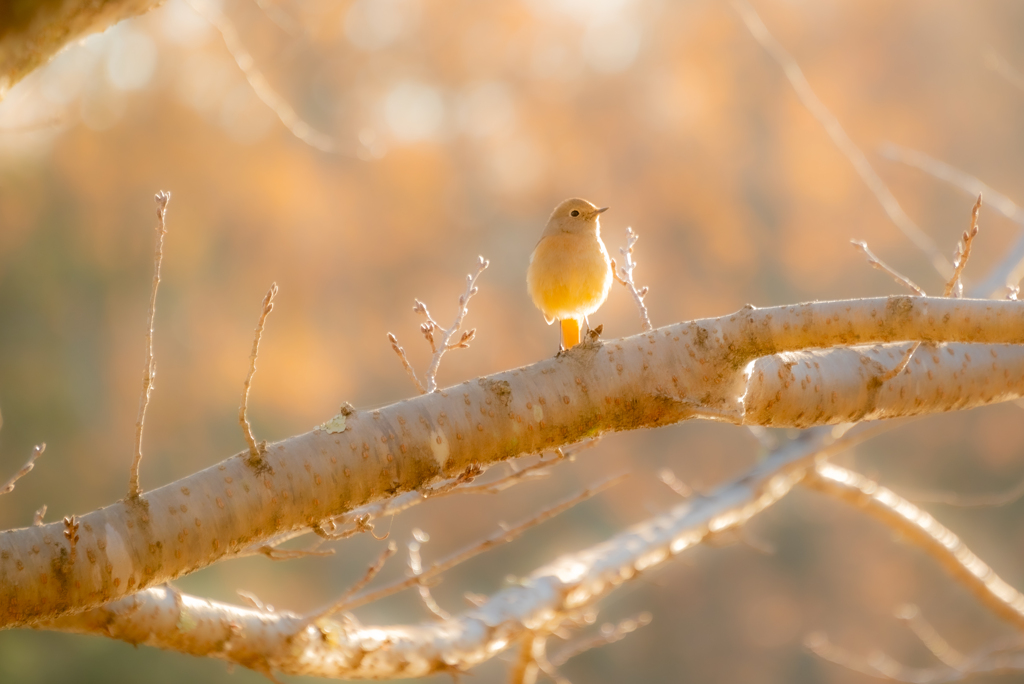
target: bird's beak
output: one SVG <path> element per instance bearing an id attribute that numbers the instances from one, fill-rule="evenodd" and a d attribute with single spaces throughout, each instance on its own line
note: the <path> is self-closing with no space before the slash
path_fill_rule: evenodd
<path id="1" fill-rule="evenodd" d="M 595 209 L 594 214 L 600 214 L 608 210 L 608 207 L 605 207 L 601 208 Z"/>

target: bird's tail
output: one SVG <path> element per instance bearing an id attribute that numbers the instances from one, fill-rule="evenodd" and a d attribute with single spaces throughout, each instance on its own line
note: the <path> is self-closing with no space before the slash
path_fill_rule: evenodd
<path id="1" fill-rule="evenodd" d="M 562 344 L 563 348 L 568 349 L 580 343 L 580 321 L 573 318 L 560 319 L 560 323 L 562 335 Z"/>

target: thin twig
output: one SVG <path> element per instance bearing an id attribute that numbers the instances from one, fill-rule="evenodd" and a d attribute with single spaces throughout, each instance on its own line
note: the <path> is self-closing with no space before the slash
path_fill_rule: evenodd
<path id="1" fill-rule="evenodd" d="M 961 671 L 967 664 L 968 658 L 951 646 L 947 640 L 924 618 L 916 605 L 908 604 L 897 610 L 896 617 L 905 623 L 927 649 L 941 662 L 951 668 Z"/>
<path id="2" fill-rule="evenodd" d="M 241 589 L 236 590 L 236 594 L 252 607 L 261 612 L 268 613 L 274 613 L 275 611 L 273 606 L 269 604 L 265 604 L 257 595 L 252 592 Z"/>
<path id="3" fill-rule="evenodd" d="M 868 247 L 865 241 L 851 240 L 851 244 L 863 252 L 869 264 L 873 267 L 888 274 L 892 277 L 900 284 L 915 292 L 919 296 L 926 296 L 925 291 L 877 257 Z"/>
<path id="4" fill-rule="evenodd" d="M 35 462 L 44 451 L 46 447 L 45 442 L 34 447 L 28 460 L 17 473 L 12 476 L 3 487 L 0 487 L 0 495 L 7 494 L 14 490 L 17 481 L 28 474 L 34 467 Z"/>
<path id="5" fill-rule="evenodd" d="M 878 151 L 884 158 L 910 166 L 952 185 L 972 197 L 984 194 L 986 206 L 992 208 L 1014 222 L 1024 226 L 1024 210 L 1004 194 L 997 191 L 976 177 L 953 166 L 919 151 L 891 143 L 885 143 Z"/>
<path id="6" fill-rule="evenodd" d="M 952 492 L 935 491 L 929 492 L 907 492 L 903 495 L 909 500 L 919 503 L 935 503 L 964 508 L 997 507 L 1011 504 L 1019 500 L 1024 494 L 1024 479 L 1010 489 L 1002 492 L 970 496 Z"/>
<path id="7" fill-rule="evenodd" d="M 275 548 L 282 543 L 312 531 L 325 540 L 334 541 L 345 539 L 364 532 L 372 532 L 374 528 L 370 521 L 386 517 L 392 517 L 427 500 L 452 494 L 479 493 L 493 486 L 500 491 L 529 478 L 512 475 L 487 484 L 468 486 L 482 471 L 479 466 L 471 465 L 456 477 L 438 483 L 427 489 L 409 491 L 389 499 L 365 505 L 311 527 L 283 532 L 258 545 L 251 545 L 233 557 L 239 558 L 262 554 L 266 555 L 263 547 Z M 553 465 L 556 461 L 542 462 L 543 466 Z M 382 540 L 388 536 L 384 536 L 375 538 Z"/>
<path id="8" fill-rule="evenodd" d="M 982 203 L 982 197 L 980 193 L 972 210 L 970 229 L 962 233 L 961 240 L 958 244 L 954 260 L 954 272 L 945 287 L 943 296 L 960 298 L 963 294 L 963 288 L 961 277 L 969 258 L 973 241 L 979 232 L 978 219 Z"/>
<path id="9" fill-rule="evenodd" d="M 250 423 L 247 418 L 247 403 L 252 380 L 255 372 L 260 340 L 268 317 L 274 306 L 273 301 L 278 291 L 278 287 L 275 281 L 271 286 L 264 298 L 261 311 L 255 331 L 250 358 L 250 369 L 244 382 L 238 419 L 248 446 L 251 460 L 256 461 L 260 460 L 266 448 L 266 442 L 257 443 L 253 434 Z"/>
<path id="10" fill-rule="evenodd" d="M 319 557 L 325 557 L 335 555 L 335 549 L 320 550 L 316 548 L 289 550 L 278 549 L 266 544 L 259 547 L 258 551 L 271 560 L 290 560 L 312 556 Z"/>
<path id="11" fill-rule="evenodd" d="M 944 277 L 948 277 L 953 268 L 932 240 L 910 219 L 862 152 L 849 137 L 837 119 L 816 95 L 797 63 L 771 34 L 751 5 L 745 0 L 733 0 L 733 4 L 751 34 L 780 66 L 803 105 L 824 128 L 838 149 L 847 157 L 862 180 L 879 202 L 891 220 L 920 250 L 926 254 L 937 271 Z"/>
<path id="12" fill-rule="evenodd" d="M 664 484 L 674 491 L 678 495 L 684 499 L 692 496 L 694 492 L 692 488 L 687 485 L 675 475 L 673 471 L 667 468 L 664 468 L 658 471 L 658 479 Z"/>
<path id="13" fill-rule="evenodd" d="M 539 669 L 556 684 L 572 684 L 569 680 L 559 674 L 555 665 L 551 663 L 547 656 L 546 645 L 547 640 L 545 636 L 538 636 L 535 642 L 533 655 L 536 663 Z"/>
<path id="14" fill-rule="evenodd" d="M 880 384 L 884 383 L 900 374 L 906 368 L 914 354 L 922 344 L 919 340 L 910 345 L 897 365 L 882 375 L 877 377 L 877 382 Z"/>
<path id="15" fill-rule="evenodd" d="M 825 634 L 819 632 L 809 635 L 805 640 L 806 647 L 820 657 L 848 669 L 885 680 L 918 684 L 942 684 L 964 681 L 978 674 L 1006 672 L 1018 672 L 1024 669 L 1024 653 L 1019 652 L 1022 645 L 1019 635 L 991 644 L 970 655 L 964 655 L 959 668 L 944 663 L 941 667 L 921 668 L 907 667 L 882 652 L 876 652 L 866 657 L 859 656 L 831 643 Z"/>
<path id="16" fill-rule="evenodd" d="M 420 552 L 421 545 L 429 540 L 429 535 L 416 527 L 412 532 L 413 538 L 408 544 L 409 562 L 410 573 L 414 577 L 422 576 L 423 570 L 422 560 Z M 445 620 L 451 619 L 451 615 L 440 606 L 433 597 L 428 586 L 421 582 L 417 587 L 420 597 L 427 610 L 440 619 Z"/>
<path id="17" fill-rule="evenodd" d="M 499 545 L 513 540 L 529 529 L 559 514 L 622 481 L 626 475 L 620 475 L 599 483 L 513 527 L 504 529 L 476 544 L 433 564 L 417 576 L 409 577 L 378 589 L 355 595 L 336 610 L 348 610 L 380 600 L 415 585 L 426 582 L 469 559 Z"/>
<path id="18" fill-rule="evenodd" d="M 397 545 L 390 541 L 385 550 L 374 563 L 369 566 L 364 576 L 350 587 L 334 601 L 323 609 L 306 618 L 310 623 L 342 611 L 347 608 L 349 600 L 368 584 L 380 572 L 387 560 L 397 552 Z"/>
<path id="19" fill-rule="evenodd" d="M 267 107 L 271 109 L 284 126 L 297 138 L 309 145 L 323 152 L 337 152 L 337 145 L 333 138 L 315 129 L 300 117 L 286 100 L 278 94 L 256 66 L 254 58 L 244 45 L 234 26 L 227 16 L 213 5 L 205 0 L 187 0 L 191 7 L 214 26 L 221 35 L 229 52 L 257 96 Z"/>
<path id="20" fill-rule="evenodd" d="M 617 624 L 607 623 L 602 626 L 599 634 L 582 640 L 575 644 L 570 644 L 549 660 L 556 667 L 563 665 L 569 660 L 592 649 L 613 643 L 622 639 L 634 631 L 651 623 L 653 618 L 651 613 L 644 612 L 633 618 L 622 620 Z"/>
<path id="21" fill-rule="evenodd" d="M 139 478 L 139 471 L 142 458 L 142 445 L 144 420 L 153 387 L 153 382 L 155 375 L 155 366 L 153 344 L 156 298 L 161 276 L 161 267 L 163 255 L 163 243 L 166 232 L 166 210 L 171 194 L 166 191 L 160 191 L 155 195 L 158 223 L 156 227 L 157 236 L 154 259 L 155 265 L 150 302 L 148 324 L 146 335 L 146 349 L 147 355 L 143 378 L 143 384 L 136 426 L 135 453 L 130 473 L 128 498 L 136 499 L 141 493 Z"/>
<path id="22" fill-rule="evenodd" d="M 644 300 L 649 290 L 646 286 L 638 289 L 634 283 L 633 272 L 637 264 L 632 260 L 633 248 L 639 237 L 631 227 L 627 227 L 627 244 L 625 248 L 619 248 L 619 252 L 624 256 L 625 266 L 617 266 L 615 260 L 611 259 L 611 266 L 613 277 L 630 291 L 638 307 L 642 325 L 642 330 L 646 332 L 653 329 Z"/>
<path id="23" fill-rule="evenodd" d="M 369 532 L 372 534 L 374 527 L 369 521 L 372 517 L 368 514 L 363 514 L 353 519 L 351 528 L 345 529 L 340 532 L 335 532 L 337 525 L 334 519 L 321 523 L 312 527 L 315 534 L 329 541 L 337 541 L 342 540 L 363 532 Z M 382 540 L 388 536 L 387 535 L 378 539 Z"/>
<path id="24" fill-rule="evenodd" d="M 407 373 L 420 393 L 424 394 L 427 392 L 418 378 L 407 357 L 404 348 L 399 344 L 395 335 L 389 332 L 387 335 L 393 349 L 400 359 Z"/>
<path id="25" fill-rule="evenodd" d="M 47 505 L 44 504 L 35 512 L 33 520 L 33 526 L 42 526 L 44 523 L 44 517 L 46 513 L 47 509 Z"/>
<path id="26" fill-rule="evenodd" d="M 454 343 L 450 341 L 452 337 L 459 329 L 465 316 L 468 312 L 468 301 L 479 291 L 475 284 L 477 279 L 489 265 L 489 261 L 483 257 L 479 255 L 476 273 L 466 276 L 467 284 L 466 291 L 459 297 L 459 311 L 451 326 L 447 329 L 443 330 L 437 345 L 435 346 L 432 333 L 434 329 L 440 329 L 439 325 L 431 319 L 429 313 L 421 302 L 417 301 L 413 311 L 422 312 L 427 318 L 427 322 L 421 328 L 431 345 L 433 352 L 432 358 L 425 374 L 427 394 L 437 390 L 436 376 L 442 356 L 447 351 L 458 348 L 468 348 L 470 342 L 475 336 L 476 330 L 472 329 L 463 333 L 459 341 Z"/>
<path id="27" fill-rule="evenodd" d="M 881 154 L 890 159 L 912 166 L 952 185 L 972 196 L 985 195 L 987 205 L 1016 223 L 1019 227 L 1024 228 L 1024 210 L 1006 196 L 996 191 L 975 177 L 923 153 L 891 144 L 885 144 L 881 150 Z M 1024 235 L 1021 235 L 999 263 L 984 280 L 975 287 L 973 296 L 988 297 L 999 297 L 1004 295 L 1004 288 L 1018 282 L 1024 274 Z"/>
<path id="28" fill-rule="evenodd" d="M 549 474 L 548 469 L 563 459 L 564 455 L 559 451 L 555 459 L 549 460 L 541 460 L 493 481 L 484 483 L 471 485 L 467 484 L 458 487 L 458 493 L 476 493 L 495 494 L 505 490 L 527 479 L 537 479 L 545 477 Z"/>

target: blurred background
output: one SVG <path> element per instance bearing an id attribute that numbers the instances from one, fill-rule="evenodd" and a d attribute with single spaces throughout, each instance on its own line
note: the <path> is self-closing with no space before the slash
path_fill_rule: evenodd
<path id="1" fill-rule="evenodd" d="M 48 445 L 35 470 L 0 501 L 1 528 L 24 527 L 43 503 L 49 520 L 107 505 L 125 494 L 144 359 L 144 331 L 151 283 L 155 191 L 172 191 L 156 322 L 157 381 L 146 424 L 142 485 L 151 489 L 226 458 L 244 447 L 236 413 L 260 301 L 273 280 L 281 289 L 263 341 L 249 409 L 257 438 L 276 440 L 313 428 L 347 401 L 360 408 L 384 405 L 415 393 L 385 337 L 394 331 L 419 370 L 429 359 L 411 304 L 419 297 L 446 326 L 478 254 L 490 259 L 465 324 L 478 330 L 472 348 L 445 356 L 438 378 L 442 387 L 553 355 L 558 335 L 532 306 L 524 282 L 528 257 L 553 205 L 572 195 L 612 207 L 602 218 L 604 240 L 615 255 L 629 225 L 639 233 L 637 274 L 656 326 L 758 306 L 899 292 L 848 244 L 856 237 L 931 293 L 942 286 L 927 260 L 896 228 L 728 2 L 720 0 L 345 0 L 169 0 L 160 9 L 73 45 L 9 92 L 0 110 L 0 480 L 19 468 L 36 442 Z M 597 625 L 651 611 L 653 622 L 624 640 L 572 659 L 561 672 L 575 682 L 863 682 L 869 679 L 820 660 L 802 647 L 805 634 L 818 630 L 858 654 L 880 649 L 911 665 L 935 664 L 892 612 L 915 602 L 954 646 L 969 652 L 1007 631 L 931 561 L 846 505 L 799 490 L 748 526 L 749 543 L 701 547 L 627 585 L 602 603 Z M 921 150 L 973 174 L 1011 197 L 1024 199 L 1024 78 L 1024 5 L 1010 0 L 780 0 L 755 7 L 910 215 L 951 256 L 974 201 L 965 193 L 877 153 L 886 141 Z M 666 466 L 696 490 L 706 490 L 754 464 L 760 447 L 747 431 L 726 426 L 691 423 L 656 431 L 611 435 L 548 478 L 490 497 L 448 497 L 379 524 L 402 544 L 416 527 L 429 533 L 425 562 L 471 543 L 606 475 L 629 470 L 629 481 L 448 574 L 434 594 L 450 611 L 464 610 L 463 591 L 488 594 L 564 552 L 582 549 L 677 502 L 655 474 Z M 901 425 L 840 458 L 899 491 L 997 492 L 1024 478 L 1024 410 L 1010 403 Z M 264 677 L 223 664 L 97 638 L 25 631 L 0 631 L 0 682 L 262 682 Z M 282 610 L 318 607 L 358 578 L 385 544 L 365 535 L 340 544 L 337 556 L 276 563 L 263 559 L 224 562 L 180 581 L 181 590 L 234 603 L 241 588 Z M 930 508 L 1007 580 L 1024 588 L 1024 503 L 993 509 Z M 979 280 L 1017 238 L 1021 227 L 986 208 L 966 279 Z M 617 285 L 594 321 L 612 338 L 639 332 L 637 309 Z M 358 611 L 366 625 L 430 619 L 412 593 Z M 505 681 L 508 656 L 474 670 L 474 682 Z M 395 558 L 381 580 L 405 572 Z M 251 57 L 250 82 L 236 62 Z"/>

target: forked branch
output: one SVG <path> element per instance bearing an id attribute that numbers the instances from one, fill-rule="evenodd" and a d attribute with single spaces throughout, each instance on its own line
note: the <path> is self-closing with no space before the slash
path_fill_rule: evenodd
<path id="1" fill-rule="evenodd" d="M 475 337 L 476 329 L 471 329 L 462 333 L 458 341 L 453 342 L 452 338 L 460 329 L 464 318 L 468 312 L 468 302 L 478 291 L 476 280 L 489 265 L 489 261 L 481 256 L 478 258 L 477 271 L 466 276 L 467 286 L 465 292 L 459 297 L 459 310 L 451 326 L 446 329 L 434 320 L 423 301 L 415 300 L 413 311 L 423 315 L 426 320 L 420 327 L 421 332 L 431 347 L 432 357 L 425 374 L 426 386 L 420 382 L 405 353 L 404 348 L 399 344 L 395 335 L 388 333 L 388 339 L 410 377 L 421 394 L 428 394 L 437 390 L 436 376 L 442 356 L 448 351 L 461 348 L 468 348 L 470 343 Z"/>
<path id="2" fill-rule="evenodd" d="M 643 331 L 647 332 L 653 329 L 644 300 L 649 288 L 645 286 L 638 289 L 635 284 L 633 275 L 636 265 L 632 257 L 634 245 L 638 240 L 638 236 L 631 227 L 627 227 L 627 246 L 619 249 L 624 259 L 624 266 L 617 266 L 615 260 L 611 259 L 611 267 L 614 278 L 628 289 L 633 297 L 639 311 Z"/>

